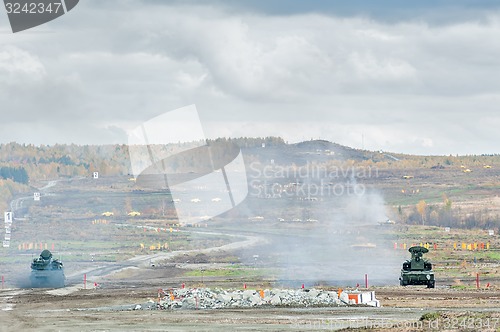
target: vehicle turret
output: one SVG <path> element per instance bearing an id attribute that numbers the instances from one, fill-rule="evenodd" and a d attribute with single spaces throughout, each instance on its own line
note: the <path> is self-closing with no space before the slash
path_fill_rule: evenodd
<path id="1" fill-rule="evenodd" d="M 31 264 L 31 274 L 30 278 L 32 287 L 53 287 L 57 288 L 60 287 L 64 287 L 64 282 L 65 278 L 63 268 L 63 263 L 56 259 L 52 259 L 53 255 L 49 250 L 45 249 L 41 253 L 39 257 L 34 259 Z"/>
<path id="2" fill-rule="evenodd" d="M 423 254 L 428 253 L 429 250 L 427 248 L 420 246 L 413 246 L 408 250 L 411 254 L 411 259 L 404 262 L 401 271 L 401 275 L 399 279 L 402 286 L 411 285 L 426 285 L 430 288 L 434 288 L 435 285 L 434 274 L 432 270 L 432 264 L 428 261 L 423 258 Z"/>

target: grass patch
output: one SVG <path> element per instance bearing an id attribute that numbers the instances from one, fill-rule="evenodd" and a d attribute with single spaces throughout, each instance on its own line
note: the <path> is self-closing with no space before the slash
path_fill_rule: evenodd
<path id="1" fill-rule="evenodd" d="M 495 251 L 489 250 L 487 251 L 483 251 L 474 253 L 474 255 L 477 259 L 481 259 L 489 261 L 499 261 L 500 259 L 500 251 Z"/>
<path id="2" fill-rule="evenodd" d="M 436 312 L 429 312 L 431 313 L 426 313 L 424 314 L 420 317 L 420 321 L 433 321 L 441 318 L 442 316 L 440 313 Z"/>
<path id="3" fill-rule="evenodd" d="M 465 290 L 471 288 L 470 286 L 464 285 L 453 285 L 449 288 L 457 290 Z"/>

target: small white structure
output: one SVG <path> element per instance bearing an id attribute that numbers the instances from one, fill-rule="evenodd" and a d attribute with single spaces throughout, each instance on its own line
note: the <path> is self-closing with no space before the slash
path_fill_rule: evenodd
<path id="1" fill-rule="evenodd" d="M 363 292 L 357 291 L 353 291 L 355 292 L 347 292 L 347 296 L 349 301 L 349 304 L 363 304 L 374 307 L 380 307 L 380 301 L 375 298 L 375 292 L 373 291 L 367 291 Z"/>

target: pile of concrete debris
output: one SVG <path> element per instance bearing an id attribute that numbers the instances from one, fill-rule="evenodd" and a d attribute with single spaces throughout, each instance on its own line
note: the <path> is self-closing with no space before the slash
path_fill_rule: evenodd
<path id="1" fill-rule="evenodd" d="M 197 289 L 182 289 L 159 290 L 158 296 L 159 300 L 158 305 L 159 309 L 210 309 L 233 308 L 245 308 L 261 306 L 284 306 L 299 307 L 322 306 L 341 306 L 361 304 L 361 305 L 380 306 L 379 301 L 375 299 L 375 292 L 354 292 L 350 293 L 341 291 L 330 291 L 314 289 L 306 289 L 294 290 L 288 289 L 244 290 L 227 290 L 203 288 Z"/>

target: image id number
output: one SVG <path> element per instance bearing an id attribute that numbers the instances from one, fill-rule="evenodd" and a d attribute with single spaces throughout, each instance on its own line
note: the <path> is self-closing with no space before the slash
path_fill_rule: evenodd
<path id="1" fill-rule="evenodd" d="M 29 14 L 58 13 L 61 8 L 62 4 L 57 2 L 51 3 L 28 3 L 22 4 L 14 2 L 12 3 L 8 2 L 4 4 L 8 14 L 18 14 L 22 13 Z"/>
<path id="2" fill-rule="evenodd" d="M 447 318 L 443 320 L 443 329 L 475 329 L 480 330 L 486 328 L 491 328 L 496 329 L 498 325 L 500 318 L 465 318 L 461 319 L 455 318 Z"/>

